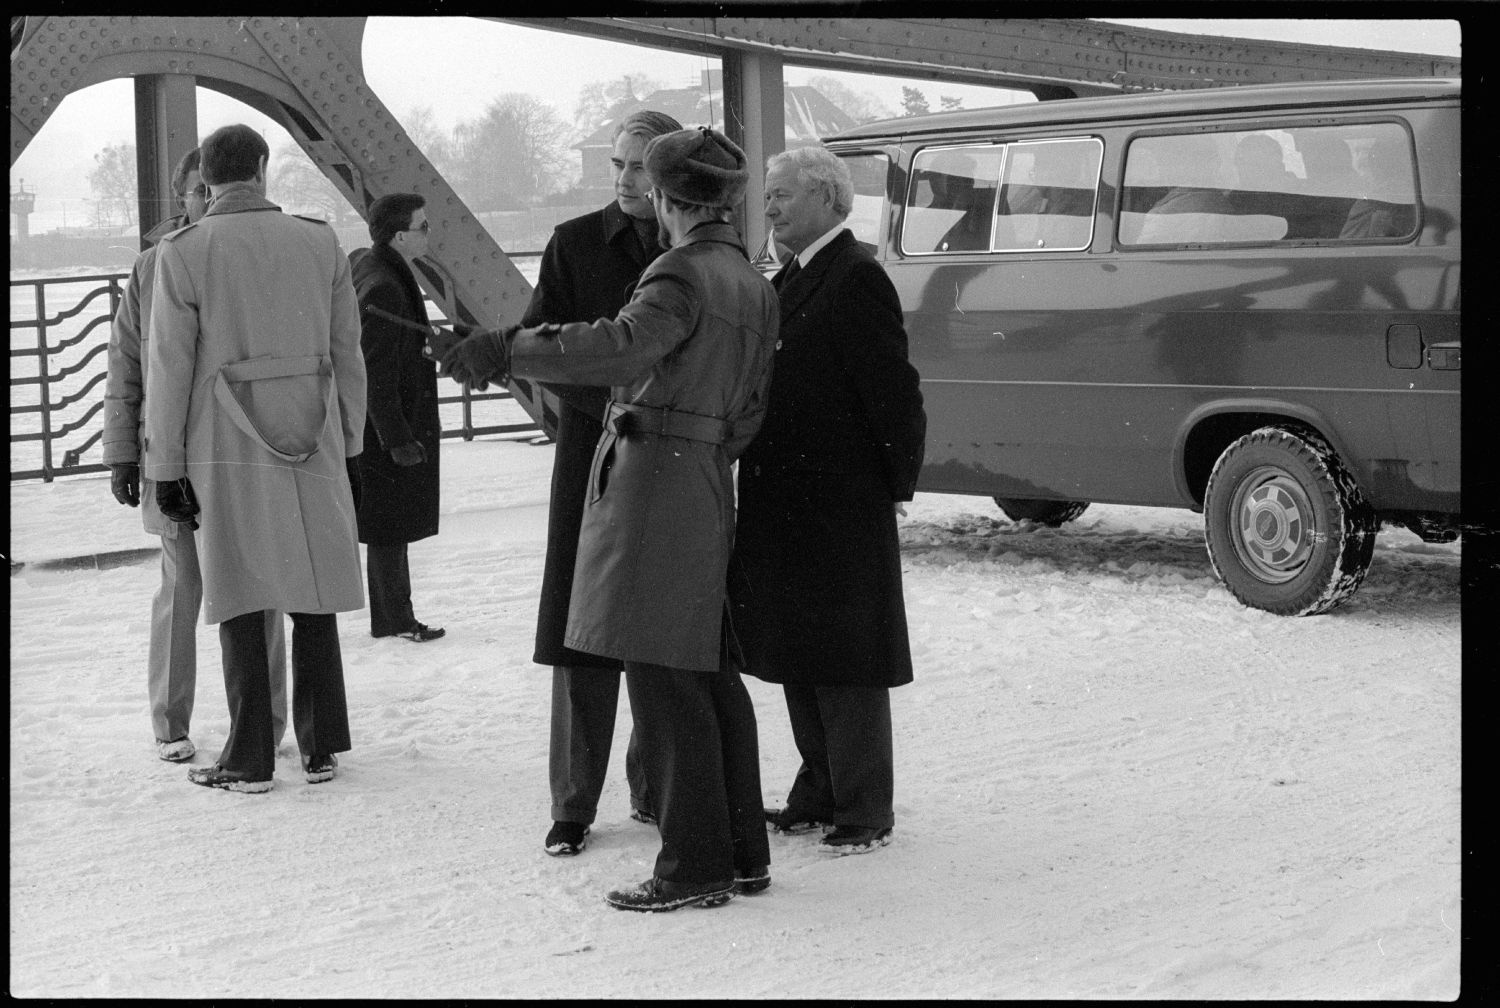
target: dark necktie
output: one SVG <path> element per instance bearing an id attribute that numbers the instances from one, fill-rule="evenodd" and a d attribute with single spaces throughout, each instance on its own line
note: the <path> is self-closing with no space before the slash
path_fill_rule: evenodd
<path id="1" fill-rule="evenodd" d="M 776 289 L 782 289 L 800 272 L 801 268 L 799 259 L 794 256 L 789 265 L 785 267 L 779 276 L 779 282 Z"/>
<path id="2" fill-rule="evenodd" d="M 632 220 L 637 236 L 648 261 L 654 259 L 661 250 L 658 240 L 658 225 L 655 217 L 648 219 L 636 218 Z"/>

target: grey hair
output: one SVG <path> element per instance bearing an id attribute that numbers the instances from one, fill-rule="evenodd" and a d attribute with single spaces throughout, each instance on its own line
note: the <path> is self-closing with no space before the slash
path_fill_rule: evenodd
<path id="1" fill-rule="evenodd" d="M 665 113 L 652 110 L 643 109 L 632 113 L 620 122 L 614 133 L 614 139 L 625 133 L 641 136 L 649 139 L 662 135 L 683 130 L 681 124 L 673 117 Z"/>
<path id="2" fill-rule="evenodd" d="M 853 186 L 850 172 L 844 161 L 820 145 L 797 146 L 771 155 L 766 162 L 767 173 L 780 164 L 791 164 L 797 167 L 799 183 L 810 189 L 819 189 L 832 195 L 832 209 L 840 219 L 847 218 L 853 207 Z"/>

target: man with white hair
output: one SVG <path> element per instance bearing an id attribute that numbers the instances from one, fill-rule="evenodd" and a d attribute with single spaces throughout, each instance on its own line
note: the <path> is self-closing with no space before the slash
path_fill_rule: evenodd
<path id="1" fill-rule="evenodd" d="M 749 674 L 784 687 L 794 740 L 802 760 L 784 810 L 766 810 L 771 829 L 787 835 L 828 829 L 817 849 L 835 855 L 862 854 L 888 843 L 894 823 L 892 738 L 889 689 L 913 680 L 895 516 L 912 497 L 923 456 L 925 421 L 918 375 L 907 359 L 907 340 L 898 296 L 886 273 L 843 224 L 852 209 L 852 185 L 847 167 L 826 149 L 813 146 L 781 152 L 768 160 L 764 210 L 774 238 L 796 256 L 774 279 L 780 299 L 780 341 L 764 424 L 739 463 L 739 514 L 729 578 L 732 623 Z"/>

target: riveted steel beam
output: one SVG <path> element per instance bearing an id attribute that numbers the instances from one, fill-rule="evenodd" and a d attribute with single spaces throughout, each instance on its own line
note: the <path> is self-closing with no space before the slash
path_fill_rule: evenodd
<path id="1" fill-rule="evenodd" d="M 531 286 L 366 84 L 360 59 L 365 18 L 205 17 L 74 17 L 27 18 L 20 28 L 13 22 L 11 69 L 11 160 L 12 164 L 67 95 L 100 81 L 148 74 L 181 75 L 248 104 L 284 126 L 311 159 L 362 215 L 377 197 L 394 192 L 423 193 L 432 230 L 427 268 L 419 270 L 419 281 L 450 318 L 492 327 L 518 321 L 530 299 Z M 510 390 L 538 423 L 548 427 L 558 405 L 550 394 L 530 382 L 516 381 Z"/>
<path id="2" fill-rule="evenodd" d="M 135 78 L 138 224 L 142 249 L 147 245 L 146 235 L 159 224 L 176 213 L 176 196 L 171 186 L 173 169 L 182 157 L 197 146 L 197 108 L 195 79 L 185 75 L 142 74 Z"/>
<path id="3" fill-rule="evenodd" d="M 628 17 L 539 19 L 526 24 L 688 52 L 722 53 L 733 49 L 774 52 L 791 64 L 1025 89 L 1045 98 L 1144 90 L 1201 88 L 1238 84 L 1406 76 L 1459 76 L 1459 60 L 1403 53 L 1173 33 L 1079 19 L 748 18 Z"/>

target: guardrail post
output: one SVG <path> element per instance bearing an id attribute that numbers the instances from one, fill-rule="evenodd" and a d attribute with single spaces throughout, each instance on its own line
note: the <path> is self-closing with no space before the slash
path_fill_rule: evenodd
<path id="1" fill-rule="evenodd" d="M 37 326 L 39 384 L 38 388 L 40 412 L 43 482 L 53 481 L 53 469 L 50 420 L 49 367 L 47 337 L 47 321 L 44 286 L 41 281 L 34 282 Z"/>

